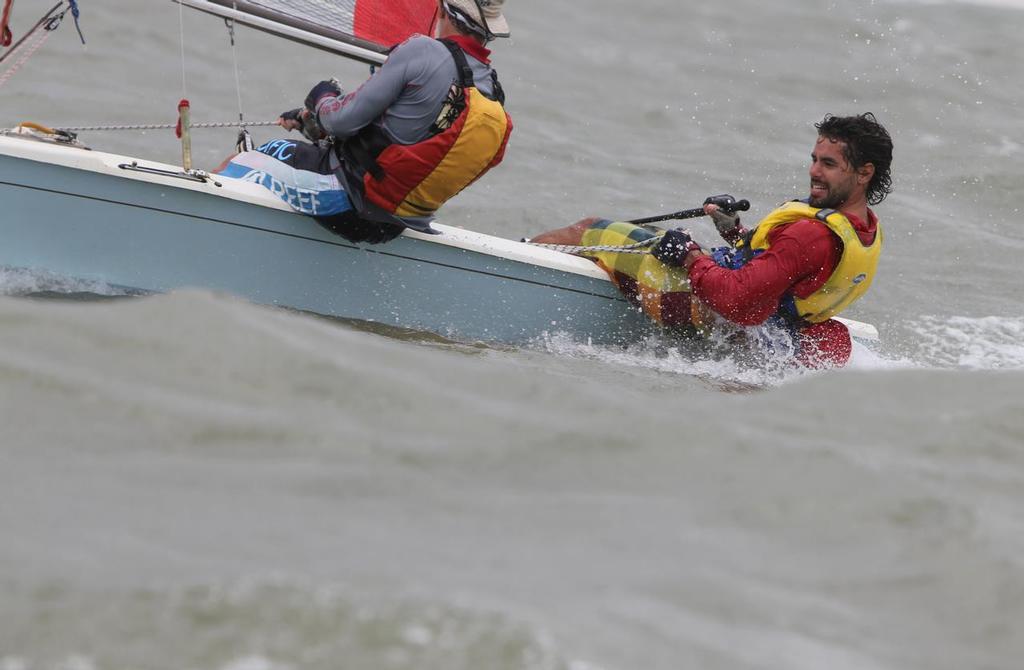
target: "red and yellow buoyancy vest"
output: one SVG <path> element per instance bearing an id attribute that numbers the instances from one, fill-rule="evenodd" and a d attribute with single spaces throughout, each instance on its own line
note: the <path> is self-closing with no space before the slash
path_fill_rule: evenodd
<path id="1" fill-rule="evenodd" d="M 882 231 L 879 225 L 873 243 L 865 247 L 848 218 L 837 210 L 816 208 L 799 201 L 785 203 L 767 215 L 758 225 L 749 241 L 749 248 L 755 251 L 769 248 L 768 233 L 776 227 L 805 219 L 816 219 L 825 225 L 842 240 L 842 255 L 833 273 L 820 288 L 806 298 L 794 297 L 797 317 L 811 323 L 823 322 L 841 312 L 866 293 L 874 278 L 882 245 Z"/>
<path id="2" fill-rule="evenodd" d="M 402 217 L 424 217 L 432 215 L 442 204 L 468 186 L 501 161 L 513 126 L 511 119 L 505 111 L 500 86 L 494 77 L 496 100 L 489 99 L 476 88 L 471 70 L 461 49 L 454 42 L 439 40 L 449 49 L 456 64 L 459 79 L 453 88 L 430 137 L 417 143 L 406 145 L 390 142 L 379 129 L 373 128 L 374 137 L 363 143 L 371 148 L 369 153 L 355 154 L 356 161 L 365 169 L 362 181 L 366 200 L 389 213 Z"/>

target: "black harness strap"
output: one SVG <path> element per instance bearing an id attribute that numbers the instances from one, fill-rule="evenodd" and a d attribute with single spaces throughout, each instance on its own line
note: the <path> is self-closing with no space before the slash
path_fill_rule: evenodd
<path id="1" fill-rule="evenodd" d="M 475 87 L 475 81 L 471 67 L 469 65 L 464 52 L 454 41 L 446 39 L 441 39 L 440 42 L 446 46 L 454 59 L 458 73 L 459 83 L 463 88 Z M 497 72 L 492 67 L 491 74 L 493 92 L 491 96 L 486 96 L 504 106 L 505 101 L 505 97 L 503 89 L 498 79 Z"/>
<path id="2" fill-rule="evenodd" d="M 446 39 L 439 40 L 448 50 L 452 56 L 456 66 L 458 82 L 463 88 L 468 88 L 474 86 L 474 76 L 471 68 L 462 49 L 454 41 Z"/>
<path id="3" fill-rule="evenodd" d="M 504 106 L 505 102 L 505 94 L 503 88 L 499 82 L 497 72 L 492 67 L 491 74 L 493 89 L 493 99 Z"/>
<path id="4" fill-rule="evenodd" d="M 376 159 L 392 142 L 375 126 L 371 124 L 343 143 L 335 145 L 337 151 L 345 164 L 357 166 L 370 173 L 375 179 L 380 180 L 384 179 L 385 173 Z"/>

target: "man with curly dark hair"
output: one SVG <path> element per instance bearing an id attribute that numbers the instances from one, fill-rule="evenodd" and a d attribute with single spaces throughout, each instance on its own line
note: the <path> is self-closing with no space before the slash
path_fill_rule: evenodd
<path id="1" fill-rule="evenodd" d="M 871 112 L 862 115 L 839 117 L 828 115 L 814 126 L 819 130 L 809 166 L 810 190 L 807 200 L 786 203 L 769 214 L 749 233 L 740 228 L 738 215 L 723 215 L 714 203 L 705 206 L 724 238 L 738 240 L 738 253 L 732 254 L 731 262 L 721 263 L 700 251 L 683 231 L 670 231 L 651 252 L 664 263 L 688 270 L 692 294 L 718 314 L 735 323 L 752 326 L 774 317 L 794 332 L 799 359 L 810 366 L 845 365 L 853 348 L 849 334 L 842 322 L 831 319 L 865 294 L 875 274 L 883 240 L 877 217 L 868 205 L 878 205 L 891 191 L 892 140 Z"/>
<path id="2" fill-rule="evenodd" d="M 724 213 L 716 203 L 729 196 L 714 198 L 705 207 L 723 238 L 732 246 L 705 253 L 685 230 L 668 230 L 644 260 L 613 252 L 593 255 L 624 293 L 640 305 L 653 319 L 667 326 L 700 326 L 711 321 L 709 311 L 739 325 L 752 326 L 774 320 L 792 333 L 798 361 L 812 367 L 845 365 L 853 349 L 847 326 L 832 318 L 865 294 L 874 277 L 883 239 L 877 218 L 869 206 L 879 204 L 891 191 L 892 139 L 871 112 L 854 116 L 827 116 L 815 125 L 818 135 L 810 157 L 808 198 L 783 204 L 763 219 L 753 231 L 744 230 L 737 215 Z M 574 225 L 533 238 L 533 242 L 563 244 L 612 245 L 648 239 L 658 232 L 626 223 L 589 218 Z"/>

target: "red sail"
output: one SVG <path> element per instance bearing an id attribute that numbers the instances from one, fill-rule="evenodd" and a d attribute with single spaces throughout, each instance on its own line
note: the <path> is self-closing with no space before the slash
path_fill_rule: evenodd
<path id="1" fill-rule="evenodd" d="M 388 47 L 396 45 L 415 33 L 433 35 L 438 4 L 437 0 L 357 0 L 355 9 L 354 32 L 356 37 Z"/>

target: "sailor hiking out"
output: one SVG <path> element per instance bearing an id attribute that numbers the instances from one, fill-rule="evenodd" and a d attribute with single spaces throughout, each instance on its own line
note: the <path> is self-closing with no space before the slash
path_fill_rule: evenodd
<path id="1" fill-rule="evenodd" d="M 852 352 L 850 333 L 845 325 L 834 318 L 866 293 L 874 277 L 882 245 L 882 230 L 870 205 L 878 205 L 891 191 L 892 139 L 871 113 L 842 117 L 828 115 L 815 126 L 818 132 L 809 167 L 810 187 L 808 198 L 781 205 L 765 217 L 753 231 L 746 231 L 736 213 L 728 213 L 735 200 L 730 196 L 709 197 L 703 208 L 729 246 L 705 252 L 684 229 L 662 230 L 630 223 L 593 218 L 531 238 L 532 243 L 613 247 L 650 241 L 652 253 L 638 255 L 605 250 L 590 254 L 626 296 L 656 322 L 667 327 L 702 331 L 717 317 L 742 326 L 753 326 L 772 321 L 791 333 L 797 362 L 808 367 L 845 366 Z"/>

